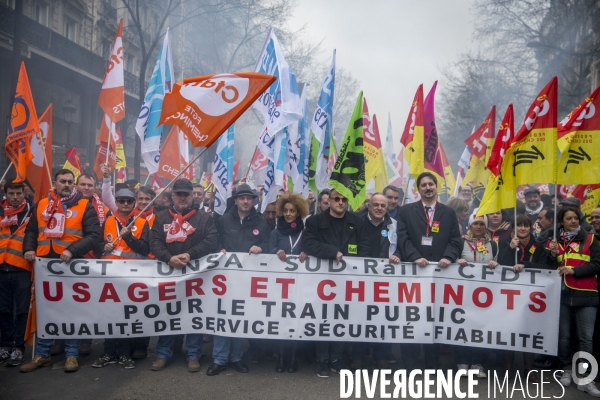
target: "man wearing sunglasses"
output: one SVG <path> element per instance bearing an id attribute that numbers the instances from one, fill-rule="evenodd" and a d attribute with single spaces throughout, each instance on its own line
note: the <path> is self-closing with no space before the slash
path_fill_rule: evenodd
<path id="1" fill-rule="evenodd" d="M 325 259 L 334 259 L 339 264 L 344 256 L 369 257 L 369 240 L 365 231 L 363 221 L 357 214 L 347 211 L 348 199 L 334 189 L 330 191 L 329 200 L 330 206 L 325 212 L 309 217 L 305 224 L 306 228 L 302 240 L 302 247 L 309 256 Z M 337 372 L 346 368 L 342 361 L 343 342 L 337 342 L 318 341 L 316 345 L 317 369 L 317 376 L 324 378 L 329 378 L 329 368 Z"/>
<path id="2" fill-rule="evenodd" d="M 410 262 L 422 267 L 437 263 L 438 267 L 445 268 L 458 259 L 462 248 L 461 236 L 455 210 L 437 201 L 437 179 L 431 172 L 423 172 L 417 178 L 416 182 L 421 200 L 401 207 L 398 214 L 398 242 L 395 255 L 405 262 Z M 420 346 L 416 344 L 403 344 L 401 348 L 402 356 L 408 370 L 418 368 Z M 439 358 L 439 345 L 424 345 L 425 359 L 425 369 L 437 369 Z"/>
<path id="3" fill-rule="evenodd" d="M 101 241 L 102 234 L 97 214 L 92 205 L 75 187 L 74 172 L 63 168 L 57 172 L 53 183 L 54 187 L 47 198 L 41 199 L 32 212 L 32 216 L 26 229 L 23 245 L 24 257 L 29 261 L 34 261 L 36 257 L 60 259 L 66 264 L 73 258 L 79 258 L 92 251 L 97 243 Z M 51 366 L 51 349 L 54 339 L 45 339 L 39 338 L 36 347 L 36 357 L 29 363 L 21 367 L 21 372 L 30 372 L 45 366 Z M 80 340 L 66 339 L 65 343 L 67 359 L 64 368 L 65 372 L 73 372 L 78 370 L 78 361 Z"/>
<path id="4" fill-rule="evenodd" d="M 217 251 L 218 232 L 211 217 L 206 213 L 200 211 L 199 204 L 193 201 L 193 185 L 189 179 L 178 179 L 173 185 L 172 198 L 173 202 L 170 207 L 157 213 L 150 234 L 150 245 L 155 258 L 177 269 L 182 269 L 189 262 Z M 203 334 L 187 334 L 185 342 L 189 372 L 200 372 L 200 351 L 203 341 Z M 156 347 L 158 358 L 152 365 L 151 370 L 156 371 L 162 371 L 173 355 L 172 348 L 175 341 L 175 335 L 166 335 L 159 337 Z"/>
<path id="5" fill-rule="evenodd" d="M 145 259 L 149 252 L 149 226 L 144 218 L 138 218 L 134 220 L 135 216 L 134 210 L 135 196 L 130 189 L 121 189 L 116 194 L 117 212 L 107 218 L 103 226 L 103 241 L 99 243 L 96 249 L 96 256 L 103 259 L 131 260 L 136 259 Z M 92 367 L 100 368 L 110 364 L 118 363 L 126 369 L 132 369 L 136 367 L 130 356 L 131 350 L 134 339 L 130 338 L 109 339 L 104 340 L 104 355 L 93 362 Z M 132 222 L 132 226 L 128 227 Z"/>

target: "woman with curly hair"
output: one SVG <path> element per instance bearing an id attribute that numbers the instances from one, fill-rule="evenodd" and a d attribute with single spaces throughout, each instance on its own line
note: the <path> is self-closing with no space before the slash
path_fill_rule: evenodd
<path id="1" fill-rule="evenodd" d="M 293 193 L 282 196 L 278 199 L 276 204 L 277 218 L 276 228 L 270 233 L 268 253 L 272 254 L 276 254 L 281 261 L 286 261 L 288 256 L 293 255 L 299 256 L 299 262 L 304 262 L 307 257 L 306 253 L 301 251 L 301 243 L 302 233 L 304 229 L 304 219 L 309 215 L 309 209 L 307 201 L 299 194 Z M 276 367 L 276 372 L 281 373 L 286 371 L 293 373 L 297 371 L 298 367 L 297 353 L 298 341 L 284 340 L 279 340 L 278 361 Z M 286 347 L 291 353 L 289 360 L 289 364 L 286 365 Z"/>

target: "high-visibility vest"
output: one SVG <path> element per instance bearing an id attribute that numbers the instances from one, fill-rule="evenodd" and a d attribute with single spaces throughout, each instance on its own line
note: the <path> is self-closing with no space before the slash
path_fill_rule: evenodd
<path id="1" fill-rule="evenodd" d="M 48 203 L 48 198 L 43 198 L 38 204 L 36 215 L 38 223 L 38 237 L 37 241 L 38 245 L 36 252 L 36 256 L 44 256 L 49 254 L 51 246 L 55 253 L 60 255 L 70 245 L 80 240 L 83 236 L 83 218 L 86 207 L 88 203 L 88 199 L 80 198 L 76 204 L 69 207 L 66 214 L 64 232 L 60 238 L 56 239 L 50 239 L 45 237 L 43 233 L 47 224 L 40 216 L 46 208 Z"/>
<path id="2" fill-rule="evenodd" d="M 27 270 L 31 272 L 33 267 L 33 262 L 26 261 L 23 255 L 23 245 L 25 230 L 30 217 L 29 216 L 13 234 L 9 226 L 0 227 L 0 264 L 4 263 Z"/>
<path id="3" fill-rule="evenodd" d="M 591 244 L 594 239 L 594 234 L 587 234 L 587 239 L 583 248 L 578 248 L 581 246 L 581 242 L 574 242 L 565 247 L 559 243 L 557 247 L 557 260 L 560 267 L 576 268 L 577 267 L 589 263 L 591 259 L 590 254 L 590 250 Z M 577 278 L 573 275 L 568 275 L 564 275 L 564 282 L 567 287 L 575 290 L 594 291 L 598 292 L 598 282 L 596 276 L 592 276 L 584 278 Z"/>
<path id="4" fill-rule="evenodd" d="M 103 259 L 146 259 L 147 257 L 143 256 L 131 249 L 122 237 L 115 241 L 115 246 L 113 252 L 107 255 L 102 256 Z M 113 242 L 118 235 L 120 230 L 117 224 L 116 217 L 112 215 L 105 220 L 104 231 L 104 242 Z M 131 228 L 131 233 L 135 238 L 140 239 L 146 220 L 143 218 L 136 219 Z"/>
<path id="5" fill-rule="evenodd" d="M 153 212 L 152 214 L 147 217 L 146 218 L 147 223 L 148 221 L 149 228 L 152 228 L 154 220 L 155 220 L 155 215 Z"/>

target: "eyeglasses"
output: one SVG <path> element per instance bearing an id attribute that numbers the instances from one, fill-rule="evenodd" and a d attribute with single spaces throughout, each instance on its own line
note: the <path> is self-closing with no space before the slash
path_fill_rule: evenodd
<path id="1" fill-rule="evenodd" d="M 135 203 L 135 200 L 133 199 L 126 198 L 122 198 L 120 199 L 116 199 L 116 201 L 118 204 L 125 205 L 129 205 Z"/>
<path id="2" fill-rule="evenodd" d="M 190 196 L 190 193 L 186 192 L 174 192 L 175 195 L 179 197 L 186 197 Z"/>
<path id="3" fill-rule="evenodd" d="M 59 183 L 64 185 L 66 184 L 70 185 L 74 184 L 74 180 L 68 180 L 62 179 L 58 181 Z"/>
<path id="4" fill-rule="evenodd" d="M 343 203 L 347 203 L 348 201 L 348 199 L 344 197 L 332 197 L 334 198 L 330 198 L 330 201 L 337 203 L 341 201 Z"/>

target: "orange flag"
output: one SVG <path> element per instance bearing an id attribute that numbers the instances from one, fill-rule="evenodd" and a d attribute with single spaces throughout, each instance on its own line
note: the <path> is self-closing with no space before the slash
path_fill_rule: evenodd
<path id="1" fill-rule="evenodd" d="M 176 177 L 179 174 L 180 170 L 187 166 L 187 163 L 182 156 L 178 142 L 180 133 L 177 127 L 173 126 L 168 135 L 161 148 L 159 167 L 157 173 L 160 176 L 170 181 Z"/>
<path id="2" fill-rule="evenodd" d="M 21 65 L 14 99 L 11 114 L 5 146 L 5 152 L 8 158 L 15 167 L 16 173 L 15 182 L 23 182 L 26 177 L 26 169 L 33 158 L 30 146 L 30 138 L 40 131 L 39 124 L 24 63 L 22 61 Z"/>
<path id="3" fill-rule="evenodd" d="M 252 72 L 240 72 L 236 73 L 215 74 L 189 78 L 175 84 L 172 91 L 164 96 L 162 112 L 159 124 L 169 124 L 178 126 L 189 139 L 194 147 L 204 146 L 209 147 L 275 80 L 275 76 Z"/>
<path id="4" fill-rule="evenodd" d="M 99 142 L 94 165 L 94 171 L 99 178 L 102 177 L 101 165 L 107 162 L 107 147 L 109 148 L 108 163 L 111 171 L 114 171 L 116 167 L 116 148 L 117 134 L 114 128 L 114 123 L 110 120 L 109 116 L 105 114 L 98 134 L 97 141 Z M 106 144 L 108 140 L 109 144 Z"/>
<path id="5" fill-rule="evenodd" d="M 31 346 L 35 345 L 34 344 L 34 335 L 37 330 L 36 313 L 35 288 L 34 279 L 34 274 L 32 274 L 31 277 L 32 282 L 30 291 L 31 291 L 30 303 L 29 307 L 28 316 L 26 327 L 24 335 L 24 341 Z"/>
<path id="6" fill-rule="evenodd" d="M 69 170 L 73 172 L 75 180 L 83 171 L 82 167 L 75 147 L 71 147 L 65 154 L 67 158 L 63 167 L 64 168 Z"/>
<path id="7" fill-rule="evenodd" d="M 27 167 L 27 178 L 34 191 L 34 204 L 43 198 L 47 196 L 48 192 L 52 189 L 52 180 L 50 167 L 52 164 L 52 105 L 51 103 L 39 119 L 40 132 L 32 136 L 30 142 L 30 147 L 33 157 L 32 161 Z"/>
<path id="8" fill-rule="evenodd" d="M 125 117 L 124 88 L 124 78 L 122 36 L 123 24 L 123 20 L 121 17 L 115 39 L 114 40 L 111 53 L 106 70 L 98 101 L 99 105 L 112 121 L 116 123 Z"/>

